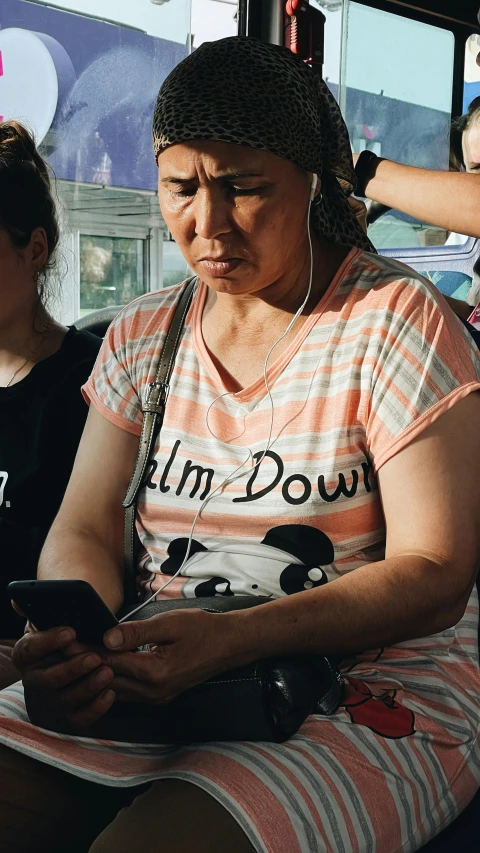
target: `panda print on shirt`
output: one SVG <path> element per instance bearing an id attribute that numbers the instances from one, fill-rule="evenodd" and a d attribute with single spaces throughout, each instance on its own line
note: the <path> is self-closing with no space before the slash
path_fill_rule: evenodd
<path id="1" fill-rule="evenodd" d="M 253 595 L 279 597 L 315 588 L 327 583 L 328 577 L 324 567 L 330 566 L 334 559 L 334 547 L 328 536 L 317 528 L 306 525 L 280 525 L 269 530 L 261 542 L 235 541 L 230 545 L 223 540 L 219 545 L 208 548 L 196 540 L 192 541 L 189 557 L 182 571 L 182 576 L 187 578 L 181 593 L 186 597 Z M 172 541 L 168 548 L 168 556 L 161 566 L 162 573 L 170 576 L 176 573 L 184 560 L 188 544 L 188 538 L 179 538 Z"/>

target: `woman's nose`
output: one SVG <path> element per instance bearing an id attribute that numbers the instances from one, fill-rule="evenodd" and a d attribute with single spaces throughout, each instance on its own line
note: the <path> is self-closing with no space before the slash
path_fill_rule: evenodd
<path id="1" fill-rule="evenodd" d="M 232 228 L 229 217 L 229 205 L 228 200 L 224 198 L 223 194 L 200 190 L 197 194 L 195 201 L 194 213 L 195 217 L 195 231 L 197 235 L 206 239 L 213 239 L 223 234 L 232 230 Z"/>

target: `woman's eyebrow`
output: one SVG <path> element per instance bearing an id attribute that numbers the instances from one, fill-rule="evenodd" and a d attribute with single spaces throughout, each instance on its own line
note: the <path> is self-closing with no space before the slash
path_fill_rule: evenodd
<path id="1" fill-rule="evenodd" d="M 247 178 L 255 178 L 264 176 L 262 172 L 238 171 L 228 171 L 226 172 L 211 179 L 211 180 L 215 182 L 217 181 Z M 191 178 L 181 178 L 173 175 L 169 175 L 161 179 L 161 183 L 168 183 L 187 184 L 194 183 L 198 180 L 197 177 Z"/>

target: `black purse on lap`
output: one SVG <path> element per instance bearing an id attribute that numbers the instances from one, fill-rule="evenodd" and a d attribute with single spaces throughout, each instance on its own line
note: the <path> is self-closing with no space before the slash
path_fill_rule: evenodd
<path id="1" fill-rule="evenodd" d="M 116 702 L 95 727 L 95 735 L 115 740 L 151 743 L 176 743 L 219 741 L 285 741 L 295 733 L 311 713 L 331 715 L 341 702 L 343 680 L 335 663 L 325 656 L 304 654 L 263 659 L 243 667 L 222 673 L 186 691 L 166 706 Z M 135 523 L 137 497 L 143 481 L 154 442 L 161 429 L 170 379 L 181 334 L 196 283 L 195 277 L 187 282 L 179 298 L 165 340 L 155 380 L 150 384 L 143 410 L 143 424 L 135 467 L 123 505 L 125 509 L 125 600 L 130 609 L 139 604 L 136 595 L 136 553 L 137 537 Z M 219 614 L 234 610 L 267 605 L 271 599 L 251 596 L 216 597 L 152 601 L 133 616 L 132 620 L 143 620 L 174 609 L 197 608 Z"/>

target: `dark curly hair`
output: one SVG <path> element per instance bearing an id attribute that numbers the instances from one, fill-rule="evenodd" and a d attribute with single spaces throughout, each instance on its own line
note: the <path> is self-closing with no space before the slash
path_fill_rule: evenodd
<path id="1" fill-rule="evenodd" d="M 451 130 L 450 169 L 460 171 L 465 168 L 463 156 L 462 139 L 464 132 L 470 129 L 473 124 L 480 119 L 480 96 L 477 96 L 470 104 L 466 113 L 452 121 Z"/>
<path id="2" fill-rule="evenodd" d="M 43 302 L 46 272 L 53 266 L 55 253 L 59 240 L 59 230 L 56 207 L 52 192 L 52 186 L 48 166 L 38 152 L 33 137 L 26 128 L 16 121 L 0 122 L 0 226 L 9 236 L 14 246 L 20 249 L 27 247 L 35 228 L 42 227 L 46 233 L 48 249 L 48 259 L 39 276 L 39 295 Z"/>

